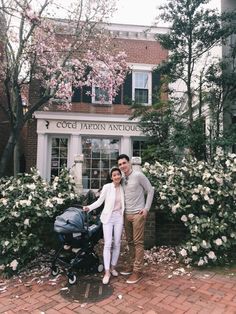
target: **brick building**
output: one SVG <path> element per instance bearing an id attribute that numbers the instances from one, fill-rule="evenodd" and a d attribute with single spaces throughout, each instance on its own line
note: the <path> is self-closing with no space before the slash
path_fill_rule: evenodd
<path id="1" fill-rule="evenodd" d="M 71 168 L 77 156 L 83 154 L 84 158 L 83 167 L 83 187 L 85 191 L 89 189 L 98 189 L 106 182 L 109 168 L 115 164 L 117 155 L 124 152 L 130 156 L 140 156 L 143 144 L 145 140 L 137 125 L 137 121 L 129 120 L 131 112 L 130 103 L 135 100 L 144 103 L 147 108 L 151 106 L 153 93 L 157 90 L 160 79 L 159 74 L 153 70 L 161 61 L 167 58 L 167 53 L 154 38 L 155 33 L 166 32 L 166 28 L 158 28 L 147 31 L 147 27 L 131 25 L 111 24 L 109 29 L 114 39 L 114 44 L 118 50 L 124 50 L 127 55 L 127 61 L 131 69 L 113 102 L 100 103 L 93 90 L 92 96 L 88 95 L 88 88 L 76 89 L 72 99 L 72 107 L 70 111 L 62 111 L 57 109 L 48 111 L 35 111 L 34 120 L 30 121 L 28 127 L 28 142 L 26 154 L 27 171 L 32 166 L 36 166 L 44 178 L 50 179 L 51 175 L 57 175 L 63 164 Z M 31 85 L 30 97 L 34 97 L 35 87 Z"/>

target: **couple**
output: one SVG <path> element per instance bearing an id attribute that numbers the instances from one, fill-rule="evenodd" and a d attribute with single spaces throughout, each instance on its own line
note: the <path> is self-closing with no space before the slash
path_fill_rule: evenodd
<path id="1" fill-rule="evenodd" d="M 122 154 L 117 157 L 118 167 L 113 167 L 110 172 L 112 183 L 105 184 L 102 189 L 99 199 L 92 204 L 84 207 L 84 211 L 91 211 L 98 207 L 105 201 L 104 208 L 101 214 L 101 222 L 103 223 L 104 245 L 103 254 L 105 274 L 102 280 L 103 284 L 108 284 L 111 275 L 118 276 L 118 272 L 115 268 L 119 257 L 122 231 L 123 227 L 123 216 L 126 236 L 129 248 L 130 260 L 128 268 L 120 273 L 124 275 L 130 275 L 126 282 L 132 284 L 138 282 L 142 277 L 142 273 L 144 253 L 144 227 L 147 214 L 151 206 L 154 191 L 149 181 L 143 173 L 132 170 L 130 161 L 128 155 Z M 114 238 L 113 251 L 111 252 L 113 229 L 114 231 Z M 125 177 L 122 180 L 122 171 Z M 145 193 L 147 193 L 146 202 L 145 199 Z"/>

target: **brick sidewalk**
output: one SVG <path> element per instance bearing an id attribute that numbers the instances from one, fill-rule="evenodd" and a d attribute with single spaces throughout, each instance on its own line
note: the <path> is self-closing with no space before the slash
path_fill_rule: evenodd
<path id="1" fill-rule="evenodd" d="M 101 283 L 102 274 L 92 275 L 82 278 L 78 282 L 75 286 L 68 286 L 66 276 L 60 275 L 54 280 L 47 271 L 32 277 L 15 278 L 5 282 L 0 280 L 0 313 L 11 314 L 15 313 L 48 314 L 53 314 L 60 313 L 64 314 L 81 313 L 87 314 L 91 313 L 143 313 L 152 314 L 156 313 L 164 314 L 173 313 L 177 314 L 184 313 L 199 313 L 203 314 L 236 313 L 236 271 L 222 275 L 213 272 L 199 271 L 183 272 L 183 275 L 175 275 L 172 270 L 164 266 L 147 266 L 145 270 L 145 276 L 139 283 L 132 285 L 126 284 L 123 275 L 116 278 L 112 278 L 110 285 L 106 287 L 111 293 L 101 300 L 92 300 L 88 298 L 86 303 L 86 291 L 83 292 L 83 302 L 76 298 L 76 292 L 79 288 L 80 283 L 86 283 L 86 280 L 98 281 L 97 290 L 101 292 L 104 287 Z"/>

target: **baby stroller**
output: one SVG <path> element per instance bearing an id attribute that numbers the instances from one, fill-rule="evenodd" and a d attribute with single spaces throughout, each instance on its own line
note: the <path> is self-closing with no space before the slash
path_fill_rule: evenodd
<path id="1" fill-rule="evenodd" d="M 54 230 L 58 235 L 61 244 L 53 259 L 51 267 L 51 273 L 54 277 L 60 272 L 59 266 L 62 266 L 66 270 L 69 284 L 74 284 L 77 280 L 76 274 L 79 273 L 103 272 L 103 265 L 100 261 L 98 255 L 94 252 L 94 247 L 102 237 L 102 224 L 99 218 L 98 220 L 91 224 L 90 214 L 83 211 L 81 206 L 67 208 L 63 214 L 56 217 L 54 224 Z"/>

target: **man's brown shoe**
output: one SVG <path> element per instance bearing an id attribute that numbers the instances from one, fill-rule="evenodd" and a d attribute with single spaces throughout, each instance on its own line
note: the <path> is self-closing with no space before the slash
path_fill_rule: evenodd
<path id="1" fill-rule="evenodd" d="M 125 276 L 130 275 L 132 274 L 133 270 L 130 266 L 130 268 L 127 267 L 127 268 L 121 271 L 120 270 L 120 274 Z"/>
<path id="2" fill-rule="evenodd" d="M 138 272 L 133 272 L 129 277 L 126 282 L 126 283 L 130 284 L 134 284 L 138 282 L 138 281 L 142 279 L 142 273 Z"/>

